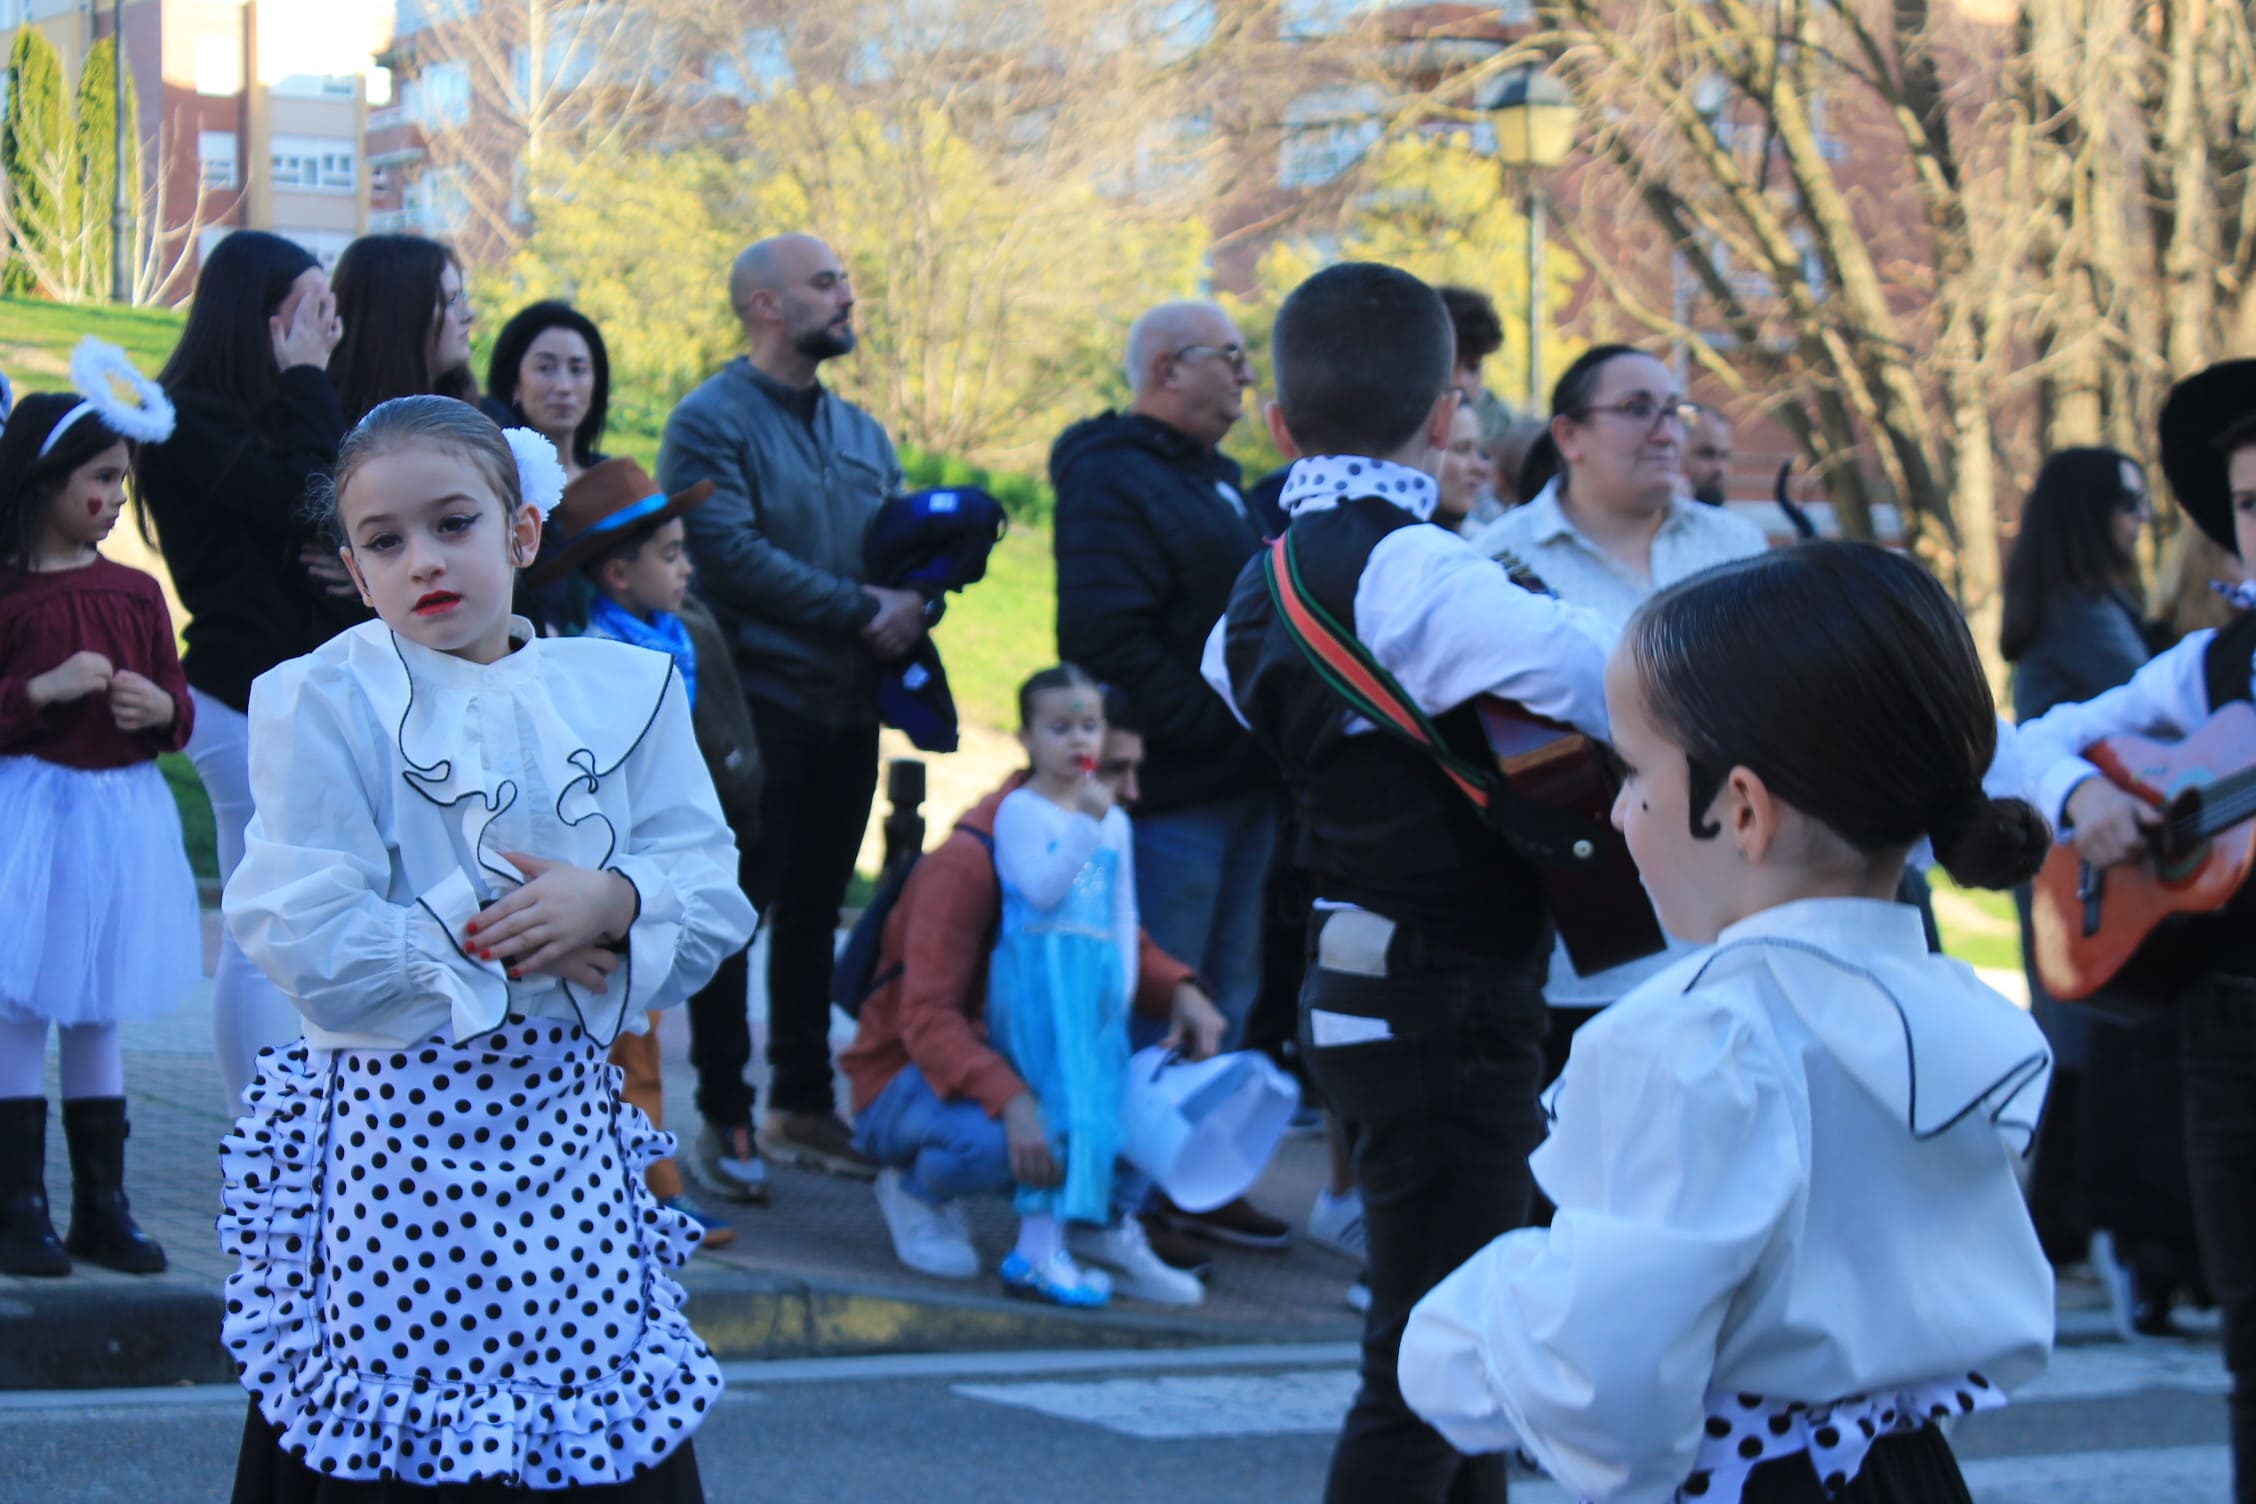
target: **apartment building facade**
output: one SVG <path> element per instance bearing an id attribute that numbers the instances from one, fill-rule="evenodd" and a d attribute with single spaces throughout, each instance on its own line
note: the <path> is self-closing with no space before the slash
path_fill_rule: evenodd
<path id="1" fill-rule="evenodd" d="M 242 227 L 268 230 L 294 240 L 328 264 L 369 224 L 365 91 L 369 61 L 353 72 L 317 74 L 283 72 L 292 54 L 274 44 L 283 24 L 304 24 L 305 15 L 281 10 L 286 0 L 0 0 L 0 32 L 34 25 L 61 57 L 66 88 L 74 88 L 89 49 L 122 23 L 125 56 L 138 106 L 144 175 L 162 181 L 164 233 L 181 241 L 187 273 L 222 236 Z M 184 292 L 189 278 L 181 276 L 173 291 Z"/>

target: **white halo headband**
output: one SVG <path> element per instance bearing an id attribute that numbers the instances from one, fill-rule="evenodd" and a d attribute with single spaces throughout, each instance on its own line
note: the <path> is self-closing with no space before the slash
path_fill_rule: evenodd
<path id="1" fill-rule="evenodd" d="M 76 348 L 71 361 L 72 386 L 83 399 L 60 419 L 42 442 L 37 458 L 45 458 L 77 421 L 90 414 L 99 415 L 111 430 L 126 439 L 144 443 L 160 442 L 172 434 L 175 420 L 174 408 L 160 387 L 135 369 L 121 348 L 88 335 Z"/>

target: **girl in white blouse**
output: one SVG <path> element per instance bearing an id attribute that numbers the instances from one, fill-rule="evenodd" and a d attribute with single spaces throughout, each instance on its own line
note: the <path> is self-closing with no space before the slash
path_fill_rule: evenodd
<path id="1" fill-rule="evenodd" d="M 1548 1106 L 1554 1129 L 1531 1163 L 1559 1211 L 1552 1228 L 1508 1232 L 1436 1288 L 1415 1310 L 1401 1351 L 1401 1387 L 1413 1407 L 1465 1451 L 1519 1447 L 1584 1500 L 1742 1500 L 1749 1504 L 1965 1504 L 1969 1497 L 1936 1420 L 1994 1406 L 2045 1365 L 2053 1332 L 2053 1284 L 2012 1173 L 2037 1119 L 2051 1064 L 2039 1031 L 1960 963 L 1927 954 L 1918 913 L 1891 900 L 1910 848 L 1927 835 L 1959 882 L 2002 888 L 2034 871 L 2048 838 L 2030 806 L 1982 792 L 1998 729 L 1978 658 L 1954 603 L 1917 565 L 1866 545 L 1824 543 L 1721 566 L 1668 590 L 1639 610 L 1609 665 L 1606 698 L 1626 780 L 1613 811 L 1665 926 L 1710 946 L 1651 979 L 1582 1030 Z"/>
<path id="2" fill-rule="evenodd" d="M 304 1041 L 266 1055 L 225 1146 L 224 1245 L 238 1256 L 223 1333 L 252 1397 L 234 1499 L 402 1500 L 441 1484 L 538 1489 L 671 1504 L 702 1498 L 689 1437 L 721 1386 L 716 1362 L 687 1325 L 671 1270 L 690 1256 L 695 1229 L 651 1198 L 641 1171 L 672 1144 L 619 1097 L 607 1045 L 701 985 L 752 930 L 731 837 L 694 742 L 679 674 L 665 655 L 594 639 L 541 639 L 509 611 L 516 569 L 533 557 L 562 478 L 548 442 L 445 397 L 407 397 L 374 408 L 343 443 L 330 499 L 346 567 L 379 618 L 259 677 L 250 693 L 250 779 L 257 807 L 223 905 L 236 940 L 306 1018 Z"/>

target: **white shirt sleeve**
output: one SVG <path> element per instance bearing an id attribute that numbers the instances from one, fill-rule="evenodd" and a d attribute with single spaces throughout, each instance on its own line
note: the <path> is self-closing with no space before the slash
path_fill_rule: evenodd
<path id="1" fill-rule="evenodd" d="M 1022 787 L 1005 797 L 998 809 L 994 827 L 995 861 L 998 878 L 1021 894 L 1036 910 L 1047 911 L 1058 907 L 1068 895 L 1075 878 L 1103 841 L 1104 828 L 1095 818 L 1058 807 L 1029 788 Z"/>
<path id="2" fill-rule="evenodd" d="M 625 1018 L 681 1003 L 710 980 L 724 959 L 743 947 L 753 931 L 756 914 L 738 884 L 738 852 L 697 746 L 684 684 L 678 674 L 669 677 L 656 720 L 624 767 L 633 814 L 632 830 L 620 832 L 621 849 L 609 864 L 638 891 L 640 910 L 629 932 Z"/>
<path id="3" fill-rule="evenodd" d="M 1578 1037 L 1557 1100 L 1560 1119 L 1536 1159 L 1542 1185 L 1560 1207 L 1552 1228 L 1507 1232 L 1442 1282 L 1414 1308 L 1402 1345 L 1399 1374 L 1406 1402 L 1462 1451 L 1524 1447 L 1574 1497 L 1610 1504 L 1669 1500 L 1694 1466 L 1725 1313 L 1784 1225 L 1803 1178 L 1802 1132 L 1775 1048 L 1733 1012 L 1686 997 L 1635 1017 L 1604 1015 Z"/>
<path id="4" fill-rule="evenodd" d="M 1375 548 L 1358 582 L 1354 608 L 1358 635 L 1374 657 L 1428 715 L 1443 713 L 1486 693 L 1517 702 L 1534 714 L 1569 724 L 1603 741 L 1609 735 L 1603 688 L 1606 631 L 1591 614 L 1513 584 L 1503 569 L 1439 527 L 1412 527 L 1395 530 Z"/>
<path id="5" fill-rule="evenodd" d="M 2214 631 L 2195 632 L 2141 667 L 2128 682 L 2087 701 L 2061 705 L 2016 729 L 2015 746 L 2025 796 L 2065 835 L 2065 804 L 2076 786 L 2099 771 L 2080 754 L 2100 740 L 2118 734 L 2184 736 L 2199 726 L 2209 713 L 2204 659 Z"/>
<path id="6" fill-rule="evenodd" d="M 496 1025 L 507 1013 L 508 987 L 499 963 L 481 964 L 461 950 L 461 926 L 481 905 L 467 875 L 458 870 L 410 904 L 389 901 L 394 863 L 386 833 L 377 825 L 377 798 L 352 751 L 355 730 L 342 723 L 338 702 L 310 684 L 302 663 L 265 676 L 254 683 L 249 708 L 249 778 L 256 809 L 247 829 L 245 853 L 223 895 L 223 915 L 238 944 L 313 1025 L 337 1033 L 380 1032 L 387 1017 L 439 1000 L 449 1005 L 460 1038 Z"/>
<path id="7" fill-rule="evenodd" d="M 1131 818 L 1116 805 L 1106 816 L 1103 827 L 1105 844 L 1117 853 L 1117 864 L 1113 900 L 1113 926 L 1114 942 L 1123 965 L 1123 1000 L 1132 1005 L 1137 989 L 1140 972 L 1140 916 L 1136 897 Z"/>
<path id="8" fill-rule="evenodd" d="M 1201 674 L 1206 682 L 1222 699 L 1235 719 L 1250 731 L 1251 727 L 1238 705 L 1225 657 L 1228 621 L 1226 615 L 1215 623 L 1206 640 L 1201 659 Z"/>

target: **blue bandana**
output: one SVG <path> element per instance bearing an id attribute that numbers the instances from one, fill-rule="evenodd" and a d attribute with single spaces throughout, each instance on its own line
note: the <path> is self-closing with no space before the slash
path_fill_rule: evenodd
<path id="1" fill-rule="evenodd" d="M 682 618 L 672 613 L 656 613 L 649 622 L 605 596 L 596 594 L 589 613 L 589 633 L 670 655 L 680 673 L 689 703 L 694 706 L 696 695 L 696 659 L 693 645 Z"/>

